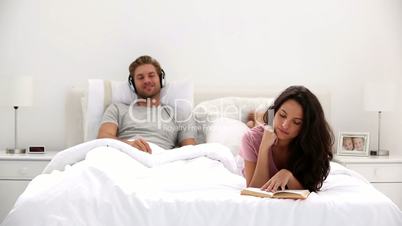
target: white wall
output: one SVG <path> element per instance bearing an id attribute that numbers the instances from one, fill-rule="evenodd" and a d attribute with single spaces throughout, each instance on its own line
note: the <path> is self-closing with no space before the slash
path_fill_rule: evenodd
<path id="1" fill-rule="evenodd" d="M 73 86 L 83 85 L 88 78 L 126 79 L 128 65 L 141 54 L 150 54 L 159 60 L 167 73 L 168 80 L 193 79 L 197 91 L 223 87 L 232 89 L 235 95 L 237 89 L 246 86 L 262 89 L 300 84 L 305 85 L 313 90 L 328 90 L 332 96 L 331 123 L 336 134 L 340 131 L 368 131 L 372 134 L 371 144 L 376 146 L 376 113 L 363 111 L 363 88 L 366 81 L 392 81 L 398 85 L 398 100 L 402 95 L 402 3 L 398 0 L 307 0 L 303 1 L 293 0 L 280 1 L 266 0 L 183 1 L 179 0 L 164 1 L 94 0 L 1 0 L 0 5 L 0 76 L 17 75 L 32 75 L 35 79 L 35 89 L 34 106 L 20 110 L 20 145 L 43 144 L 50 149 L 61 149 L 66 146 L 65 125 L 66 97 Z M 402 155 L 402 146 L 398 140 L 402 138 L 401 106 L 397 106 L 396 111 L 383 113 L 382 146 Z M 0 107 L 0 150 L 13 145 L 13 109 Z"/>

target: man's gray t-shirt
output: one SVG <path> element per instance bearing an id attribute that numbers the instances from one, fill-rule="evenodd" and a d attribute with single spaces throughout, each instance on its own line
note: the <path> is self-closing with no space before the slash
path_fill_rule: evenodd
<path id="1" fill-rule="evenodd" d="M 171 149 L 175 147 L 177 143 L 189 138 L 195 138 L 195 133 L 194 122 L 192 118 L 185 120 L 181 120 L 184 122 L 176 122 L 172 109 L 164 105 L 156 107 L 149 107 L 133 105 L 128 105 L 120 103 L 113 103 L 105 110 L 101 124 L 108 122 L 116 124 L 118 126 L 117 137 L 121 139 L 127 139 L 140 137 L 149 142 L 156 144 L 165 149 Z"/>

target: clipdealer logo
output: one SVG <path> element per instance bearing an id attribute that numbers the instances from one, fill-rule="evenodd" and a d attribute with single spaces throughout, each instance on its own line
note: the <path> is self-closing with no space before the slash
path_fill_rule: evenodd
<path id="1" fill-rule="evenodd" d="M 157 123 L 157 129 L 173 129 L 168 127 L 169 124 L 173 124 L 175 128 L 186 125 L 195 128 L 189 128 L 196 130 L 205 129 L 213 123 L 215 119 L 222 117 L 232 118 L 244 122 L 248 115 L 254 113 L 254 115 L 258 112 L 264 112 L 268 109 L 268 104 L 248 105 L 238 106 L 234 104 L 227 104 L 222 100 L 210 105 L 200 104 L 193 108 L 193 103 L 185 99 L 176 99 L 171 105 L 167 104 L 163 104 L 155 107 L 156 100 L 148 98 L 146 99 L 137 99 L 132 102 L 129 107 L 129 116 L 135 123 Z M 140 119 L 133 111 L 134 107 L 145 103 L 146 110 L 146 117 Z M 186 124 L 190 121 L 194 121 L 195 123 Z"/>

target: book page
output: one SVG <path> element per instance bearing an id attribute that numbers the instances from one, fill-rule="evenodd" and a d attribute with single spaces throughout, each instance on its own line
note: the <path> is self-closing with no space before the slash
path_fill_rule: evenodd
<path id="1" fill-rule="evenodd" d="M 275 192 L 273 196 L 275 198 L 283 198 L 300 199 L 306 199 L 310 192 L 307 190 L 281 190 L 276 192 Z"/>
<path id="2" fill-rule="evenodd" d="M 265 197 L 269 198 L 273 196 L 274 193 L 261 190 L 260 188 L 259 188 L 250 187 L 246 188 L 241 191 L 241 195 L 247 195 L 259 197 Z"/>
<path id="3" fill-rule="evenodd" d="M 264 191 L 259 188 L 247 187 L 249 188 L 246 188 L 241 191 L 241 195 L 247 195 L 265 198 L 277 198 L 296 199 L 303 199 L 307 198 L 310 192 L 307 190 L 281 190 L 274 193 L 272 192 Z"/>

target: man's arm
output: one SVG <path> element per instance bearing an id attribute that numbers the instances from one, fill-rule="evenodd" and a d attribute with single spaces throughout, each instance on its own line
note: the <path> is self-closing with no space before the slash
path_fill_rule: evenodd
<path id="1" fill-rule="evenodd" d="M 117 136 L 118 126 L 114 123 L 106 122 L 101 125 L 99 129 L 97 138 L 99 139 L 103 138 L 107 138 L 118 139 Z"/>
<path id="2" fill-rule="evenodd" d="M 192 145 L 196 145 L 196 140 L 193 138 L 188 138 L 183 140 L 178 144 L 181 146 Z"/>
<path id="3" fill-rule="evenodd" d="M 178 141 L 179 139 L 178 145 L 181 146 L 192 145 L 196 145 L 197 143 L 195 138 L 197 133 L 196 127 L 195 125 L 195 121 L 192 115 L 190 115 L 186 120 L 179 123 L 179 126 L 180 130 L 178 136 Z"/>
<path id="4" fill-rule="evenodd" d="M 133 140 L 123 140 L 118 138 L 117 136 L 118 126 L 114 123 L 106 122 L 101 125 L 101 126 L 98 133 L 98 139 L 105 138 L 110 138 L 119 140 L 124 142 L 140 150 L 145 152 L 152 153 L 152 151 L 148 143 L 144 139 L 140 138 Z"/>

